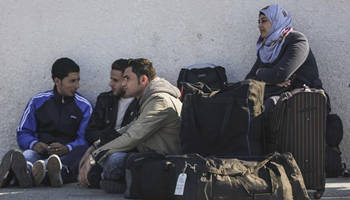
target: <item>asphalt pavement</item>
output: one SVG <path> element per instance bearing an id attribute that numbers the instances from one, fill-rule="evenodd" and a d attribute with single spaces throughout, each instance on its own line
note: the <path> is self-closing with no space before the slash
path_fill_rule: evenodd
<path id="1" fill-rule="evenodd" d="M 18 188 L 0 188 L 0 200 L 101 200 L 124 200 L 123 195 L 121 194 L 109 194 L 100 189 L 91 189 L 83 188 L 79 186 L 75 183 L 65 185 L 61 188 L 43 187 L 38 187 L 26 189 Z M 350 178 L 333 178 L 326 180 L 326 190 L 322 198 L 322 199 L 337 200 L 350 200 Z"/>

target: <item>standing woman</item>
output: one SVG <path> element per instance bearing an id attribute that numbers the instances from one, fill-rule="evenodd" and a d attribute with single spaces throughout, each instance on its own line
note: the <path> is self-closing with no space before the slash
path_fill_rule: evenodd
<path id="1" fill-rule="evenodd" d="M 308 40 L 304 34 L 293 30 L 291 16 L 287 11 L 278 5 L 270 5 L 260 10 L 259 13 L 258 27 L 260 32 L 260 36 L 257 42 L 257 60 L 245 79 L 253 79 L 266 82 L 265 93 L 265 106 L 268 111 L 277 101 L 280 94 L 285 91 L 303 87 L 304 84 L 312 88 L 322 88 L 322 83 L 320 79 L 315 58 L 309 46 Z"/>

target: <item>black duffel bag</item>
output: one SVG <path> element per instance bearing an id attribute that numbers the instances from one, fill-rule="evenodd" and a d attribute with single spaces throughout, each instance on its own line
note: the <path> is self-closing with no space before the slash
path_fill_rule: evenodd
<path id="1" fill-rule="evenodd" d="M 130 198 L 137 198 L 158 200 L 163 199 L 188 200 L 198 199 L 202 200 L 221 199 L 282 199 L 309 199 L 303 180 L 301 173 L 292 155 L 288 153 L 284 154 L 275 153 L 270 155 L 266 158 L 252 159 L 248 157 L 244 160 L 228 158 L 220 158 L 212 157 L 204 158 L 198 154 L 178 155 L 169 155 L 165 156 L 157 153 L 137 153 L 127 157 L 126 168 L 126 176 L 127 188 L 125 193 L 125 197 Z"/>
<path id="2" fill-rule="evenodd" d="M 213 90 L 218 90 L 224 88 L 227 82 L 227 78 L 225 68 L 223 67 L 208 63 L 205 63 L 201 64 L 197 64 L 189 66 L 186 67 L 181 69 L 178 78 L 177 82 L 177 86 L 181 92 L 181 98 L 179 99 L 183 100 L 186 95 L 186 94 L 191 93 L 191 90 L 187 90 L 185 86 L 186 83 L 195 83 L 200 82 L 211 88 Z"/>
<path id="3" fill-rule="evenodd" d="M 126 162 L 125 178 L 126 180 L 126 190 L 124 194 L 125 197 L 135 199 L 140 198 L 148 200 L 160 200 L 171 199 L 172 195 L 171 193 L 172 189 L 170 184 L 175 178 L 175 172 L 173 169 L 173 165 L 165 159 L 165 155 L 152 152 L 147 152 L 145 153 L 131 153 L 127 155 Z"/>
<path id="4" fill-rule="evenodd" d="M 231 84 L 221 90 L 209 93 L 201 92 L 197 92 L 186 95 L 183 104 L 181 116 L 180 135 L 181 146 L 183 153 L 198 153 L 205 156 L 212 155 L 263 155 L 263 146 L 264 138 L 262 134 L 262 120 L 264 87 L 265 83 L 253 80 L 245 80 L 234 84 Z"/>

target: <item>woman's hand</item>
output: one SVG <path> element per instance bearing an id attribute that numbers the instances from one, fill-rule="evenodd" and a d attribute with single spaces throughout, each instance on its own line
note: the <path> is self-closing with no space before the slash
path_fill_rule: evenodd
<path id="1" fill-rule="evenodd" d="M 281 87 L 287 87 L 291 85 L 291 81 L 290 80 L 286 80 L 286 81 L 279 83 L 276 84 L 276 86 Z"/>

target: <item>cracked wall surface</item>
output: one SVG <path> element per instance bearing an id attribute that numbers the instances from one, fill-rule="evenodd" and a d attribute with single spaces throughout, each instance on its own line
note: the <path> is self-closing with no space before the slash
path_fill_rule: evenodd
<path id="1" fill-rule="evenodd" d="M 241 81 L 252 66 L 256 58 L 255 44 L 258 36 L 257 23 L 258 10 L 268 4 L 278 2 L 292 14 L 295 29 L 301 31 L 307 36 L 318 63 L 320 76 L 331 98 L 332 110 L 340 115 L 343 121 L 345 134 L 341 147 L 345 159 L 349 166 L 350 152 L 348 148 L 350 141 L 350 115 L 349 111 L 350 91 L 349 67 L 350 63 L 350 28 L 348 20 L 350 16 L 350 2 L 343 0 L 334 1 L 320 0 L 253 1 L 249 0 L 135 0 L 131 1 L 123 0 L 77 0 L 73 1 L 63 0 L 0 0 L 0 103 L 1 107 L 0 118 L 0 157 L 10 148 L 16 148 L 16 129 L 25 107 L 30 98 L 40 91 L 51 89 L 53 85 L 50 75 L 50 68 L 55 59 L 65 56 L 73 59 L 81 66 L 81 83 L 79 91 L 94 103 L 98 93 L 108 90 L 110 64 L 117 58 L 142 57 L 149 58 L 155 65 L 159 76 L 163 77 L 175 84 L 180 67 L 192 64 L 210 62 L 226 67 L 229 82 Z"/>

